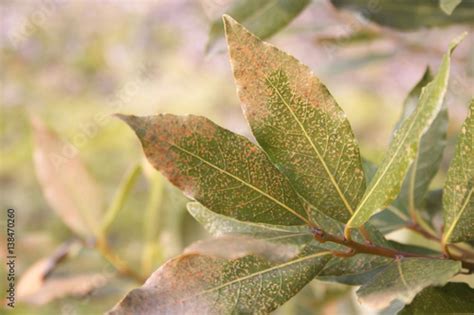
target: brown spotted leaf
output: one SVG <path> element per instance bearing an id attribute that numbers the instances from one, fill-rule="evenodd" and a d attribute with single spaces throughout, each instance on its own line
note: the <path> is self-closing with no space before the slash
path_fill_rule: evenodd
<path id="1" fill-rule="evenodd" d="M 303 205 L 285 177 L 273 166 L 263 151 L 247 139 L 220 127 L 204 117 L 192 116 L 177 116 L 168 114 L 147 117 L 119 116 L 133 128 L 141 141 L 146 155 L 151 164 L 187 195 L 195 199 L 212 211 L 244 221 L 286 225 L 301 225 L 308 221 Z"/>
<path id="2" fill-rule="evenodd" d="M 299 291 L 318 274 L 330 257 L 329 252 L 320 250 L 312 246 L 307 246 L 297 257 L 285 262 L 273 263 L 261 256 L 249 255 L 235 259 L 227 259 L 194 253 L 183 255 L 170 261 L 157 270 L 146 282 L 142 287 L 131 291 L 109 314 L 117 315 L 124 314 L 197 314 L 264 314 L 270 312 L 287 301 Z"/>
<path id="3" fill-rule="evenodd" d="M 258 142 L 277 166 L 289 179 L 295 190 L 319 210 L 339 221 L 346 222 L 351 216 L 365 190 L 365 182 L 358 147 L 349 123 L 344 113 L 324 85 L 313 74 L 311 70 L 293 57 L 262 41 L 228 16 L 224 16 L 224 21 L 230 57 L 239 96 L 247 119 Z"/>
<path id="4" fill-rule="evenodd" d="M 448 172 L 447 179 L 444 189 L 443 197 L 444 215 L 445 225 L 443 239 L 443 244 L 470 240 L 474 240 L 474 99 L 470 104 L 470 112 L 463 125 L 460 133 L 455 155 Z"/>

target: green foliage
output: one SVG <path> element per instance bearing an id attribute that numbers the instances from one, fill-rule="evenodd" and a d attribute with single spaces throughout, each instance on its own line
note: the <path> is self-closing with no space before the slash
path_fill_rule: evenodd
<path id="1" fill-rule="evenodd" d="M 369 1 L 363 0 L 330 0 L 338 8 L 345 8 L 359 12 L 360 14 L 378 24 L 406 31 L 418 29 L 424 27 L 447 26 L 454 24 L 465 23 L 473 24 L 474 18 L 474 2 L 468 0 L 464 1 L 458 0 L 402 0 L 398 1 L 388 0 Z"/>
<path id="2" fill-rule="evenodd" d="M 379 166 L 362 163 L 357 143 L 345 114 L 324 86 L 308 68 L 289 55 L 262 41 L 228 16 L 224 16 L 225 30 L 233 72 L 244 113 L 260 146 L 243 137 L 221 127 L 204 117 L 165 115 L 142 117 L 118 115 L 135 131 L 151 164 L 195 202 L 188 204 L 189 213 L 216 238 L 190 247 L 180 256 L 160 267 L 141 288 L 133 290 L 112 310 L 110 314 L 149 313 L 188 313 L 196 310 L 208 314 L 269 313 L 287 301 L 313 279 L 361 286 L 357 293 L 361 301 L 382 308 L 396 301 L 407 305 L 425 288 L 445 284 L 458 274 L 473 271 L 472 250 L 467 243 L 449 247 L 452 242 L 472 241 L 473 137 L 472 113 L 467 118 L 460 135 L 455 157 L 450 168 L 443 198 L 446 224 L 443 238 L 424 221 L 426 216 L 420 209 L 437 209 L 441 197 L 428 192 L 429 185 L 439 166 L 446 136 L 447 114 L 443 102 L 448 84 L 451 54 L 463 36 L 452 41 L 434 78 L 427 71 L 405 101 L 404 110 L 385 158 Z M 378 211 L 385 208 L 402 207 L 399 225 L 412 228 L 443 246 L 443 254 L 436 250 L 388 241 L 379 230 L 367 221 Z"/>
<path id="3" fill-rule="evenodd" d="M 302 12 L 310 2 L 309 0 L 261 0 L 257 1 L 253 0 L 235 0 L 226 13 L 238 20 L 256 35 L 263 39 L 271 36 L 283 28 Z M 206 50 L 210 50 L 224 34 L 224 28 L 221 18 L 212 23 L 209 35 L 209 39 Z"/>
<path id="4" fill-rule="evenodd" d="M 474 290 L 464 283 L 449 283 L 442 287 L 429 287 L 420 292 L 411 303 L 403 308 L 398 314 L 402 315 L 417 314 L 436 314 L 459 313 L 474 313 Z"/>
<path id="5" fill-rule="evenodd" d="M 474 142 L 474 100 L 472 100 L 470 106 L 470 112 L 464 124 L 463 124 L 456 149 L 456 153 L 449 169 L 443 195 L 443 204 L 445 224 L 443 239 L 444 244 L 448 243 L 472 240 L 474 237 Z"/>

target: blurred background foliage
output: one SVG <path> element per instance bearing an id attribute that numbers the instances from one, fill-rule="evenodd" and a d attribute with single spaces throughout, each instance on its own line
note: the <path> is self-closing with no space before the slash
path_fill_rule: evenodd
<path id="1" fill-rule="evenodd" d="M 402 108 L 403 99 L 423 74 L 427 65 L 436 69 L 449 41 L 464 30 L 472 32 L 454 55 L 449 92 L 445 102 L 449 109 L 450 121 L 447 149 L 444 156 L 444 167 L 433 183 L 433 189 L 442 185 L 447 164 L 452 155 L 456 133 L 467 112 L 467 104 L 473 94 L 474 67 L 473 46 L 474 1 L 426 0 L 356 0 L 292 0 L 205 0 L 197 1 L 175 0 L 111 0 L 105 1 L 83 0 L 3 0 L 1 4 L 1 96 L 0 177 L 2 209 L 16 208 L 17 258 L 17 305 L 12 314 L 80 314 L 101 313 L 112 307 L 128 290 L 135 287 L 164 261 L 180 252 L 193 241 L 208 237 L 185 210 L 186 199 L 144 161 L 139 143 L 129 128 L 111 115 L 118 112 L 145 116 L 162 112 L 203 115 L 234 131 L 251 137 L 240 110 L 222 36 L 221 14 L 226 12 L 263 37 L 307 64 L 326 85 L 347 114 L 360 144 L 363 156 L 375 163 L 380 160 Z M 278 314 L 301 314 L 368 313 L 353 300 L 352 288 L 318 282 L 310 285 L 280 310 Z M 71 218 L 85 216 L 80 204 L 93 214 L 81 224 Z M 45 165 L 54 147 L 58 164 Z M 408 238 L 412 236 L 404 231 L 388 237 Z M 1 233 L 2 261 L 5 257 L 5 236 Z M 6 273 L 2 262 L 1 277 Z"/>

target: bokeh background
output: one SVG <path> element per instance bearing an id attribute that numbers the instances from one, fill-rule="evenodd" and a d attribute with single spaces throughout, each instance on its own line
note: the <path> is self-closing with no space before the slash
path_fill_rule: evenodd
<path id="1" fill-rule="evenodd" d="M 0 243 L 2 250 L 1 287 L 0 298 L 4 295 L 5 257 L 4 208 L 16 209 L 16 243 L 17 305 L 11 314 L 97 314 L 110 309 L 126 292 L 135 287 L 164 261 L 182 251 L 188 244 L 208 236 L 185 210 L 186 199 L 144 161 L 140 145 L 133 133 L 124 123 L 112 117 L 114 113 L 148 115 L 162 112 L 203 115 L 236 132 L 251 137 L 239 106 L 224 43 L 218 39 L 206 52 L 211 24 L 236 1 L 226 0 L 43 0 L 2 0 L 0 4 L 1 146 L 0 175 L 2 213 Z M 446 98 L 450 119 L 448 142 L 442 170 L 433 183 L 433 187 L 441 187 L 445 170 L 452 155 L 456 134 L 467 112 L 467 105 L 473 94 L 474 78 L 473 1 L 467 0 L 449 16 L 440 10 L 433 1 L 391 1 L 402 8 L 383 16 L 375 23 L 361 15 L 359 3 L 377 13 L 385 1 L 352 1 L 314 0 L 286 27 L 273 34 L 268 40 L 310 66 L 327 87 L 347 114 L 361 147 L 362 155 L 375 162 L 380 161 L 401 111 L 403 100 L 429 65 L 435 71 L 450 40 L 465 31 L 471 32 L 454 54 L 449 91 Z M 302 292 L 296 301 L 288 303 L 278 312 L 282 314 L 302 314 L 367 313 L 354 300 L 351 288 L 315 282 Z M 107 219 L 105 240 L 100 240 L 86 222 L 103 220 L 104 215 Z M 42 174 L 36 169 L 44 163 L 41 156 L 57 157 L 51 174 Z M 415 6 L 421 3 L 431 10 L 417 18 Z M 89 219 L 74 219 L 86 205 L 89 211 Z M 64 194 L 74 202 L 59 199 L 58 195 Z M 47 154 L 54 148 L 55 155 Z M 404 234 L 395 237 L 412 237 Z"/>

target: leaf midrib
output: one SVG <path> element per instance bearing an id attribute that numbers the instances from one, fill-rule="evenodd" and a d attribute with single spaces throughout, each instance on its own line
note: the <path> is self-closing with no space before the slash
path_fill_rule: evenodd
<path id="1" fill-rule="evenodd" d="M 271 86 L 285 105 L 291 114 L 298 124 L 307 140 L 316 154 L 331 181 L 331 182 L 336 189 L 338 194 L 340 198 L 351 215 L 355 212 L 346 199 L 334 177 L 322 156 L 309 135 L 308 134 L 305 128 L 296 115 L 292 109 L 281 94 L 277 87 L 269 80 L 266 80 Z"/>
<path id="2" fill-rule="evenodd" d="M 308 220 L 293 209 L 289 207 L 272 196 L 263 191 L 255 186 L 219 167 L 213 164 L 201 157 L 171 142 L 166 142 L 170 145 L 185 153 L 190 155 L 195 158 L 217 170 L 238 181 L 250 188 L 256 191 L 267 198 L 276 203 L 283 208 L 299 218 L 300 219 L 307 224 L 311 226 L 312 224 Z"/>

